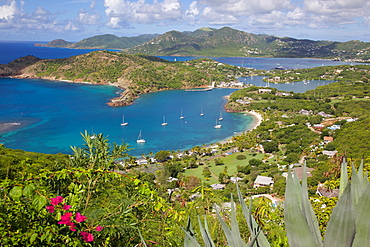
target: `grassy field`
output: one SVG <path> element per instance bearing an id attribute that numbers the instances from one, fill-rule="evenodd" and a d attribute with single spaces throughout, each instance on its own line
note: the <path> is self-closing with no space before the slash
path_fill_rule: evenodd
<path id="1" fill-rule="evenodd" d="M 226 156 L 220 156 L 219 158 L 223 161 L 225 165 L 219 166 L 215 166 L 214 160 L 212 159 L 210 160 L 209 167 L 212 174 L 212 176 L 208 182 L 209 184 L 219 183 L 218 179 L 218 175 L 223 171 L 225 167 L 227 167 L 229 176 L 233 176 L 237 174 L 237 166 L 240 165 L 245 166 L 249 164 L 249 160 L 254 158 L 257 159 L 263 159 L 264 155 L 264 154 L 259 153 L 255 154 L 248 152 L 244 152 L 240 153 L 234 153 L 230 155 Z M 185 175 L 188 176 L 192 175 L 200 178 L 204 181 L 207 181 L 203 175 L 202 174 L 204 167 L 205 166 L 199 166 L 198 168 L 192 169 L 188 169 L 185 171 Z M 246 159 L 242 160 L 237 160 L 236 157 L 241 154 L 246 156 Z"/>

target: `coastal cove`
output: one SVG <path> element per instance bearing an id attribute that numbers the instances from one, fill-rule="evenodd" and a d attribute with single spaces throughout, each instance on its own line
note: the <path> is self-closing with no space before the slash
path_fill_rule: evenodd
<path id="1" fill-rule="evenodd" d="M 130 106 L 113 108 L 106 105 L 107 101 L 117 95 L 117 87 L 85 84 L 72 84 L 64 82 L 39 80 L 0 78 L 0 85 L 1 96 L 0 103 L 0 123 L 17 123 L 0 130 L 0 141 L 10 148 L 17 148 L 29 151 L 48 153 L 71 153 L 70 146 L 79 146 L 83 143 L 79 134 L 85 130 L 94 133 L 102 133 L 114 142 L 120 143 L 122 140 L 129 143 L 132 149 L 129 153 L 134 156 L 162 150 L 181 150 L 188 149 L 196 145 L 210 144 L 227 139 L 236 134 L 254 127 L 256 119 L 250 115 L 245 115 L 241 113 L 226 113 L 222 106 L 227 102 L 225 97 L 237 89 L 216 89 L 204 92 L 188 92 L 181 90 L 162 91 L 143 95 Z M 345 63 L 335 61 L 308 59 L 295 59 L 213 58 L 217 61 L 239 66 L 252 67 L 270 69 L 279 66 L 290 67 L 291 65 L 311 67 L 326 65 L 336 65 Z M 53 51 L 57 51 L 58 55 L 65 49 L 36 47 L 39 49 L 47 49 L 49 58 L 53 58 Z M 167 57 L 166 59 L 174 61 L 189 60 L 195 57 Z M 135 143 L 140 130 L 146 140 L 145 144 Z M 216 122 L 221 113 L 223 117 L 221 129 L 214 129 Z M 27 50 L 24 55 L 38 55 L 32 53 L 32 48 L 27 46 Z M 125 126 L 121 126 L 123 116 L 129 124 Z M 161 126 L 164 116 L 169 125 Z M 185 118 L 179 120 L 181 110 Z M 200 111 L 204 111 L 204 116 L 200 116 Z"/>

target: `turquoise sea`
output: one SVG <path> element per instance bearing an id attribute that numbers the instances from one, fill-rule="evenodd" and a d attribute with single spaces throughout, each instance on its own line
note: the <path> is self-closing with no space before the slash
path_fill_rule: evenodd
<path id="1" fill-rule="evenodd" d="M 103 133 L 112 141 L 119 143 L 123 140 L 128 143 L 132 149 L 129 154 L 136 155 L 146 154 L 163 150 L 183 150 L 198 145 L 214 143 L 225 139 L 250 127 L 254 120 L 251 116 L 246 116 L 242 114 L 224 112 L 223 106 L 226 102 L 226 96 L 232 93 L 236 89 L 216 89 L 204 92 L 187 92 L 183 90 L 177 90 L 165 91 L 147 94 L 136 100 L 132 106 L 113 108 L 106 105 L 107 101 L 116 96 L 117 88 L 113 87 L 39 80 L 0 78 L 0 123 L 21 123 L 10 128 L 0 129 L 0 142 L 4 143 L 6 147 L 46 153 L 71 153 L 70 145 L 75 146 L 83 145 L 80 134 L 85 130 L 96 133 Z M 21 56 L 34 55 L 43 58 L 58 58 L 90 52 L 92 50 L 76 50 L 52 48 L 34 47 L 32 42 L 0 42 L 0 51 L 5 55 L 0 58 L 0 63 L 7 63 Z M 220 62 L 241 66 L 269 69 L 279 66 L 290 68 L 296 66 L 311 67 L 344 63 L 325 60 L 299 59 L 213 58 Z M 179 61 L 193 59 L 193 57 L 162 57 L 166 59 Z M 147 143 L 137 144 L 136 140 L 140 131 Z M 222 113 L 221 129 L 214 129 L 216 121 Z M 298 83 L 288 91 L 302 90 Z M 241 78 L 240 80 L 255 80 L 258 85 L 258 77 L 252 78 Z M 123 115 L 128 126 L 121 126 Z M 168 125 L 162 126 L 164 116 Z M 180 120 L 181 111 L 185 118 Z M 202 109 L 204 116 L 199 116 Z"/>

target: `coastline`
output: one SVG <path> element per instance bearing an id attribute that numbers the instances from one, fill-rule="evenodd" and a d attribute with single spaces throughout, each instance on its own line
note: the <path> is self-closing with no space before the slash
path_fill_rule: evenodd
<path id="1" fill-rule="evenodd" d="M 245 131 L 250 131 L 257 128 L 262 122 L 263 120 L 263 118 L 261 114 L 257 112 L 253 111 L 245 111 L 245 114 L 250 115 L 255 119 L 255 122 L 251 125 L 254 126 L 250 129 L 249 129 Z"/>
<path id="2" fill-rule="evenodd" d="M 241 133 L 238 133 L 225 139 L 218 142 L 217 143 L 224 144 L 231 141 L 234 136 L 240 135 L 246 132 L 251 131 L 255 129 L 262 123 L 263 119 L 262 115 L 259 113 L 254 111 L 250 111 L 246 110 L 248 111 L 244 111 L 244 115 L 248 115 L 252 117 L 252 125 L 246 129 Z M 212 144 L 208 145 L 209 147 L 214 145 L 216 143 Z M 241 113 L 243 113 L 242 111 Z"/>

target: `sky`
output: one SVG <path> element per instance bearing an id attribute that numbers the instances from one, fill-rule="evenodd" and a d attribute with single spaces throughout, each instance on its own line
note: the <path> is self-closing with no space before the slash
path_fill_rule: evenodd
<path id="1" fill-rule="evenodd" d="M 341 41 L 358 40 L 370 43 L 370 0 L 65 0 L 0 0 L 0 40 L 15 41 L 50 41 L 56 39 L 62 39 L 73 42 L 101 34 L 113 34 L 120 37 L 126 36 L 130 37 L 145 34 L 162 34 L 171 30 L 182 31 L 193 31 L 202 27 L 221 28 L 226 26 L 249 33 L 273 35 L 280 37 L 290 37 L 298 39 Z"/>

